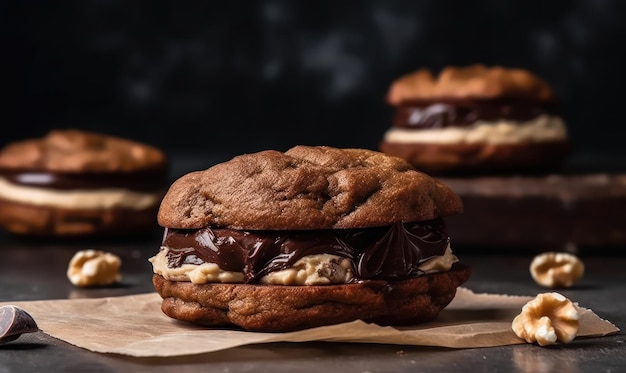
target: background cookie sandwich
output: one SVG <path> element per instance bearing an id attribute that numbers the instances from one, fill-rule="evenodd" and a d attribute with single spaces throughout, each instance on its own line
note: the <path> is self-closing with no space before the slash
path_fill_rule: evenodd
<path id="1" fill-rule="evenodd" d="M 537 76 L 523 69 L 475 65 L 466 67 L 447 67 L 435 76 L 428 69 L 422 69 L 404 76 L 393 82 L 388 92 L 387 101 L 395 110 L 392 126 L 385 134 L 380 146 L 380 151 L 407 159 L 417 168 L 432 174 L 460 172 L 487 172 L 498 171 L 543 170 L 558 166 L 569 154 L 570 146 L 566 126 L 559 114 L 552 88 Z"/>
<path id="2" fill-rule="evenodd" d="M 51 130 L 45 137 L 15 142 L 0 150 L 0 226 L 12 233 L 20 235 L 72 237 L 76 236 L 141 234 L 157 229 L 156 215 L 161 200 L 168 186 L 168 164 L 165 154 L 154 147 L 129 140 L 101 134 L 71 129 Z"/>
<path id="3" fill-rule="evenodd" d="M 468 279 L 469 271 L 452 252 L 443 217 L 463 212 L 461 199 L 446 186 L 417 170 L 404 160 L 371 150 L 297 146 L 283 153 L 271 150 L 239 156 L 203 171 L 191 172 L 174 182 L 162 201 L 157 222 L 166 229 L 160 250 L 150 261 L 153 265 L 155 290 L 163 297 L 162 311 L 172 318 L 212 326 L 237 326 L 247 330 L 268 331 L 285 331 L 339 323 L 360 319 L 385 325 L 412 324 L 432 320 L 453 299 L 457 287 Z"/>

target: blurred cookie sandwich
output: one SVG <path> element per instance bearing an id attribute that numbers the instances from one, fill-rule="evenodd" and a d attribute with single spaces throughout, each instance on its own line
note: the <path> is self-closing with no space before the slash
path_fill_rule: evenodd
<path id="1" fill-rule="evenodd" d="M 79 237 L 102 235 L 132 235 L 145 233 L 158 227 L 156 216 L 160 202 L 168 186 L 168 162 L 164 153 L 152 146 L 116 137 L 73 129 L 56 129 L 41 138 L 23 140 L 8 145 L 0 150 L 0 226 L 17 235 L 40 236 Z"/>
<path id="2" fill-rule="evenodd" d="M 552 89 L 544 80 L 524 69 L 474 65 L 466 67 L 446 67 L 437 76 L 423 68 L 400 78 L 393 83 L 388 92 L 387 101 L 395 110 L 392 126 L 385 134 L 379 149 L 388 154 L 405 158 L 418 169 L 431 174 L 469 173 L 545 170 L 559 166 L 570 152 L 570 145 L 566 126 L 559 114 Z"/>

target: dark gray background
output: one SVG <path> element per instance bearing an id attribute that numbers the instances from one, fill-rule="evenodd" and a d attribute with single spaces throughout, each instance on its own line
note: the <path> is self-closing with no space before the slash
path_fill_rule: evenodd
<path id="1" fill-rule="evenodd" d="M 3 33 L 3 112 L 1 146 L 16 139 L 42 135 L 52 127 L 74 127 L 121 135 L 157 145 L 167 151 L 182 151 L 195 154 L 216 153 L 227 155 L 271 148 L 283 150 L 295 144 L 346 146 L 376 148 L 391 119 L 391 111 L 383 100 L 391 80 L 423 66 L 436 70 L 448 65 L 485 64 L 527 68 L 553 85 L 575 146 L 575 154 L 626 155 L 622 136 L 624 124 L 624 48 L 626 40 L 626 2 L 618 0 L 569 1 L 434 0 L 428 1 L 184 1 L 168 2 L 109 0 L 62 2 L 0 1 Z"/>

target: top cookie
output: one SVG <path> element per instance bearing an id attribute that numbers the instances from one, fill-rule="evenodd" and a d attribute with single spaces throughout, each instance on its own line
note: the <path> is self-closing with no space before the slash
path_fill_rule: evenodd
<path id="1" fill-rule="evenodd" d="M 523 99 L 539 101 L 554 101 L 554 96 L 551 87 L 544 81 L 535 75 L 523 69 L 506 68 L 498 66 L 493 68 L 478 64 L 466 67 L 448 67 L 444 69 L 436 77 L 428 69 L 421 69 L 397 79 L 391 86 L 387 95 L 387 102 L 391 105 L 399 105 L 405 102 L 415 100 L 452 99 L 485 99 L 504 98 Z"/>
<path id="2" fill-rule="evenodd" d="M 241 155 L 203 171 L 196 171 L 183 176 L 173 183 L 162 201 L 158 215 L 158 222 L 163 227 L 183 229 L 197 229 L 209 226 L 253 230 L 296 230 L 362 228 L 389 225 L 397 221 L 409 222 L 422 221 L 463 212 L 461 199 L 451 189 L 425 174 L 418 172 L 405 160 L 367 149 L 341 149 L 326 147 L 295 146 L 284 153 L 272 150 Z"/>
<path id="3" fill-rule="evenodd" d="M 51 130 L 44 138 L 23 140 L 9 145 L 0 151 L 0 169 L 56 172 L 65 173 L 80 173 L 84 172 L 99 173 L 124 173 L 140 171 L 158 171 L 167 168 L 167 162 L 165 154 L 152 146 L 111 136 L 72 129 L 60 130 Z"/>

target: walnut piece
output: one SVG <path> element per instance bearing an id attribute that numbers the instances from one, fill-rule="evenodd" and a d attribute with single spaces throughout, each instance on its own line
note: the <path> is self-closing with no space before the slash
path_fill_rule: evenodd
<path id="1" fill-rule="evenodd" d="M 71 260 L 67 272 L 67 277 L 73 284 L 80 287 L 99 286 L 104 286 L 113 284 L 121 280 L 121 275 L 119 271 L 121 264 L 121 259 L 114 254 L 102 251 L 92 250 L 83 250 L 76 253 Z"/>
<path id="2" fill-rule="evenodd" d="M 529 343 L 537 342 L 540 346 L 544 346 L 557 343 L 557 341 L 564 343 L 569 343 L 576 337 L 579 325 L 579 315 L 577 306 L 564 296 L 555 292 L 538 294 L 535 298 L 524 305 L 520 314 L 514 318 L 512 325 L 512 329 L 517 336 L 525 340 Z"/>
<path id="3" fill-rule="evenodd" d="M 584 271 L 584 264 L 578 257 L 572 254 L 561 252 L 546 252 L 536 256 L 531 263 L 530 268 L 531 277 L 540 285 L 549 288 L 570 287 L 575 283 L 582 278 Z"/>

